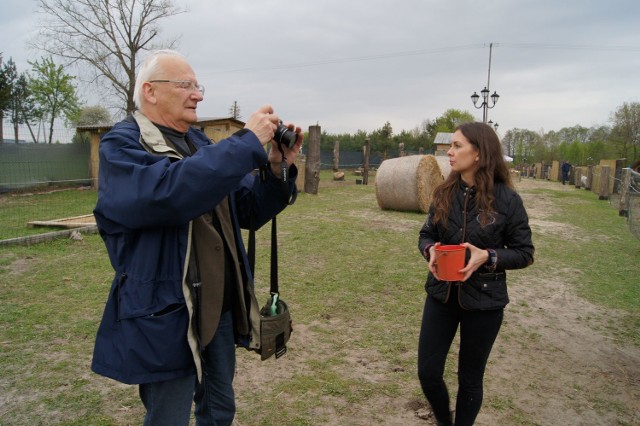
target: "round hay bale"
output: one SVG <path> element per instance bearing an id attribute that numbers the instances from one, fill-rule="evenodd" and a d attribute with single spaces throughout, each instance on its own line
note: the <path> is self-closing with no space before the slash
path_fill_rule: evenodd
<path id="1" fill-rule="evenodd" d="M 432 155 L 413 155 L 386 160 L 381 163 L 376 176 L 376 196 L 378 204 L 381 209 L 386 209 L 402 211 L 418 211 L 426 213 L 430 205 L 434 188 L 444 180 L 437 159 Z"/>
<path id="2" fill-rule="evenodd" d="M 446 180 L 450 173 L 451 169 L 451 167 L 448 156 L 435 156 L 436 159 L 440 168 L 440 170 L 442 174 L 443 180 Z"/>

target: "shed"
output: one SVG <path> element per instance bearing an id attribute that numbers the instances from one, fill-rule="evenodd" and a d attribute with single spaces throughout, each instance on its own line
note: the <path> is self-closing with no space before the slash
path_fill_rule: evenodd
<path id="1" fill-rule="evenodd" d="M 435 156 L 446 156 L 449 149 L 451 145 L 451 138 L 454 133 L 438 132 L 434 140 L 435 152 Z"/>
<path id="2" fill-rule="evenodd" d="M 244 128 L 245 124 L 243 121 L 231 117 L 227 118 L 220 118 L 206 117 L 204 118 L 200 118 L 197 123 L 192 126 L 199 129 L 200 129 L 215 143 L 230 136 L 234 133 Z"/>

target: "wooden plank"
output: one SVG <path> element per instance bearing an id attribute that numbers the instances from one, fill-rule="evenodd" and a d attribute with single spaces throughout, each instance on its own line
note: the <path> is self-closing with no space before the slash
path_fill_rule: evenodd
<path id="1" fill-rule="evenodd" d="M 95 219 L 92 213 L 91 215 L 84 215 L 80 216 L 57 219 L 45 221 L 30 221 L 26 224 L 30 228 L 41 226 L 51 227 L 72 228 L 85 227 L 89 225 L 95 224 Z"/>

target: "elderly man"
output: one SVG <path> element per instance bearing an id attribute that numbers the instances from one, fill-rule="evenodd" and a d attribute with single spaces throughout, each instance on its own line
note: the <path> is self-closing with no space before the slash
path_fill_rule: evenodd
<path id="1" fill-rule="evenodd" d="M 296 168 L 293 164 L 303 139 L 300 127 L 287 126 L 298 137 L 293 147 L 279 147 L 273 138 L 280 120 L 270 106 L 263 106 L 250 117 L 244 129 L 215 144 L 190 125 L 196 122 L 196 106 L 203 99 L 204 90 L 186 59 L 175 51 L 152 52 L 142 65 L 137 77 L 134 96 L 137 110 L 103 136 L 100 146 L 99 195 L 94 213 L 115 274 L 96 339 L 92 367 L 94 372 L 128 384 L 139 384 L 140 397 L 146 409 L 145 425 L 188 425 L 193 399 L 197 425 L 231 425 L 235 414 L 235 402 L 232 384 L 235 371 L 235 347 L 238 343 L 250 346 L 258 308 L 252 288 L 252 278 L 240 230 L 249 226 L 252 220 L 257 227 L 266 223 L 288 205 L 295 193 Z M 289 179 L 280 179 L 283 165 Z M 272 148 L 267 156 L 264 146 L 270 143 Z"/>

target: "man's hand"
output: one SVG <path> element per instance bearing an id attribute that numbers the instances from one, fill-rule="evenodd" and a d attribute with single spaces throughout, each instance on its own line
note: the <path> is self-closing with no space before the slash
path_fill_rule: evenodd
<path id="1" fill-rule="evenodd" d="M 300 127 L 296 127 L 290 123 L 285 125 L 289 130 L 294 132 L 297 136 L 296 142 L 292 148 L 288 148 L 284 143 L 282 147 L 283 152 L 286 159 L 287 167 L 291 166 L 295 161 L 301 149 L 304 135 Z M 272 141 L 269 153 L 269 160 L 272 172 L 279 177 L 281 173 L 280 164 L 282 161 L 282 154 L 279 149 L 279 145 L 275 140 Z"/>
<path id="2" fill-rule="evenodd" d="M 272 141 L 279 122 L 279 118 L 274 112 L 273 108 L 269 105 L 264 105 L 252 114 L 245 126 L 245 128 L 252 131 L 259 140 L 262 145 L 266 145 L 268 142 Z"/>

